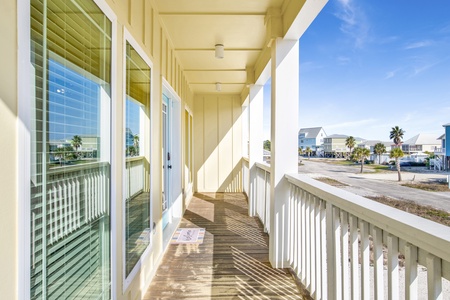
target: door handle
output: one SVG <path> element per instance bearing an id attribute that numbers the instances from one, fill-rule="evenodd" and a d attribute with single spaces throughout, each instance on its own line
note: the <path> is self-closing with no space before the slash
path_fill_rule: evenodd
<path id="1" fill-rule="evenodd" d="M 172 165 L 168 165 L 168 169 L 172 169 Z"/>

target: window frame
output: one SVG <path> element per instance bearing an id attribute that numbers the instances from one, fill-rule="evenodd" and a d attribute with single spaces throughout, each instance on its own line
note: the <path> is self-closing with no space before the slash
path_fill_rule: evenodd
<path id="1" fill-rule="evenodd" d="M 153 153 L 151 152 L 152 147 L 151 134 L 153 131 L 153 121 L 151 117 L 151 104 L 154 100 L 152 100 L 154 83 L 154 66 L 150 57 L 126 28 L 124 28 L 123 43 L 123 62 L 122 67 L 123 71 L 122 84 L 123 92 L 120 98 L 122 105 L 122 122 L 116 122 L 121 124 L 120 129 L 122 133 L 122 138 L 119 144 L 123 146 L 125 142 L 126 99 L 127 98 L 126 85 L 126 51 L 127 43 L 129 43 L 144 61 L 150 69 L 150 97 L 148 105 L 149 114 L 148 135 L 148 151 L 148 157 L 150 164 L 149 180 L 148 185 L 152 188 L 153 176 L 151 170 L 151 165 Z M 152 211 L 153 207 L 153 197 L 151 192 L 149 196 L 150 210 L 150 220 L 149 222 L 151 226 L 150 242 L 147 248 L 141 255 L 138 261 L 127 277 L 126 272 L 126 225 L 125 180 L 126 158 L 125 153 L 122 153 L 121 157 L 118 161 L 122 161 L 121 166 L 122 174 L 121 181 L 123 193 L 121 195 L 120 203 L 122 203 L 121 208 L 122 230 L 121 241 L 122 255 L 121 259 L 122 263 L 122 292 L 126 291 L 135 278 L 139 273 L 144 262 L 151 252 L 153 248 L 152 238 L 155 230 L 153 215 Z M 140 153 L 139 157 L 146 156 Z"/>

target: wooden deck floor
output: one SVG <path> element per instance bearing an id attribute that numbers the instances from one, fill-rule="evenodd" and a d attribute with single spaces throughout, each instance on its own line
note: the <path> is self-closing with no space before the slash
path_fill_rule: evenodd
<path id="1" fill-rule="evenodd" d="M 249 217 L 247 213 L 247 202 L 243 194 L 224 194 L 212 193 L 210 194 L 196 194 L 192 200 L 181 222 L 180 228 L 193 227 L 206 228 L 205 241 L 201 244 L 171 244 L 168 249 L 149 289 L 145 295 L 144 299 L 303 299 L 295 283 L 288 270 L 276 269 L 271 268 L 268 257 L 268 235 L 263 232 L 262 225 L 256 217 Z"/>

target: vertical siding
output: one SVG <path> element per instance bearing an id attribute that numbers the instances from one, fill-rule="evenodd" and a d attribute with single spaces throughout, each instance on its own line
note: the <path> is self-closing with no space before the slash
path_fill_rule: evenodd
<path id="1" fill-rule="evenodd" d="M 200 192 L 242 192 L 241 175 L 242 139 L 240 95 L 213 95 L 197 95 L 194 99 L 194 148 L 195 160 L 194 173 L 196 185 L 196 190 Z"/>

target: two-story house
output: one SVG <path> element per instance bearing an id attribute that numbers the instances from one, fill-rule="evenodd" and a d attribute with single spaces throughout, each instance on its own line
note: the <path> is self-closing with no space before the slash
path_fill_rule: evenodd
<path id="1" fill-rule="evenodd" d="M 346 139 L 350 136 L 339 134 L 332 134 L 334 135 L 327 136 L 324 140 L 324 146 L 323 144 L 324 151 L 324 155 L 330 157 L 345 157 L 345 154 L 349 152 L 350 150 L 346 145 Z M 362 138 L 358 137 L 354 137 L 355 141 L 355 146 L 363 142 L 365 140 Z"/>
<path id="2" fill-rule="evenodd" d="M 311 128 L 303 128 L 299 130 L 298 135 L 298 147 L 304 150 L 308 147 L 317 153 L 323 150 L 323 146 L 324 138 L 327 136 L 325 130 L 321 127 L 315 127 Z"/>
<path id="3" fill-rule="evenodd" d="M 410 155 L 423 155 L 427 152 L 434 152 L 436 148 L 438 148 L 441 146 L 437 139 L 436 135 L 432 134 L 426 134 L 422 133 L 418 134 L 402 143 L 402 149 L 405 154 Z"/>

